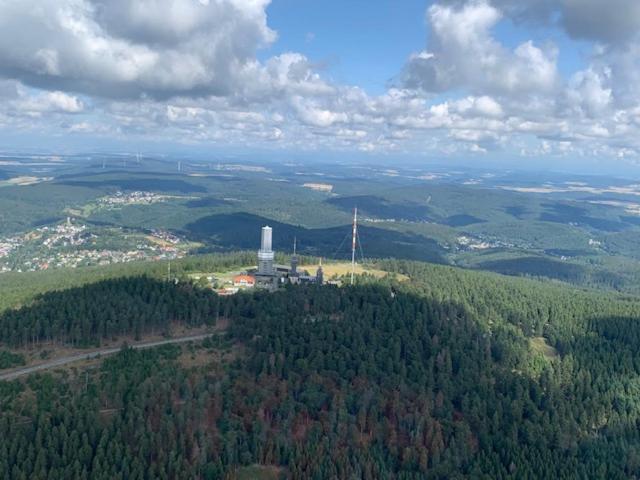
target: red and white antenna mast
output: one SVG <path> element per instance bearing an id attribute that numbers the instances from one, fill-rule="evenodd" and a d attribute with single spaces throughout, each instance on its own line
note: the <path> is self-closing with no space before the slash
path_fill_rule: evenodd
<path id="1" fill-rule="evenodd" d="M 354 210 L 353 226 L 352 237 L 352 254 L 351 277 L 351 285 L 354 285 L 355 266 L 356 247 L 357 237 L 357 206 Z"/>

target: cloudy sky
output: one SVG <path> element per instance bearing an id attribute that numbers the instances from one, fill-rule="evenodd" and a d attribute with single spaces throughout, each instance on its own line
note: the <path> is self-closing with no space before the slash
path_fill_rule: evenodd
<path id="1" fill-rule="evenodd" d="M 367 0 L 0 0 L 0 145 L 4 151 L 26 147 L 91 149 L 98 145 L 120 149 L 135 144 L 246 152 L 304 152 L 311 155 L 370 155 L 394 160 L 398 158 L 471 159 L 478 162 L 499 158 L 522 163 L 549 162 L 605 165 L 609 170 L 640 163 L 640 2 L 636 0 Z"/>

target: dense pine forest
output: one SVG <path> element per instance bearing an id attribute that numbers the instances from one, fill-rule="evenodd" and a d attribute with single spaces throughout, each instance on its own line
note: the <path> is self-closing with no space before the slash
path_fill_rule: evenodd
<path id="1" fill-rule="evenodd" d="M 640 324 L 640 302 L 635 298 L 581 291 L 558 284 L 513 279 L 412 262 L 387 261 L 379 266 L 409 276 L 411 280 L 361 278 L 356 287 L 291 287 L 271 294 L 259 291 L 220 298 L 187 282 L 169 283 L 142 276 L 113 279 L 38 296 L 21 307 L 0 313 L 0 341 L 4 348 L 54 343 L 87 346 L 124 334 L 162 333 L 171 322 L 209 326 L 224 318 L 229 324 L 225 335 L 188 347 L 169 346 L 146 351 L 126 349 L 85 372 L 35 374 L 22 381 L 0 383 L 0 479 L 141 479 L 242 478 L 245 467 L 269 466 L 273 478 L 365 478 L 369 479 L 532 478 L 638 478 L 640 474 Z M 208 361 L 193 364 L 183 360 L 197 354 Z"/>
<path id="2" fill-rule="evenodd" d="M 133 333 L 138 340 L 143 333 L 168 333 L 171 322 L 180 322 L 189 325 L 214 324 L 218 313 L 220 299 L 209 290 L 198 289 L 189 283 L 167 283 L 142 276 L 106 280 L 78 288 L 42 294 L 28 305 L 16 310 L 10 310 L 0 313 L 0 341 L 12 347 L 20 347 L 46 342 L 79 346 L 98 345 L 101 340 L 112 339 Z"/>

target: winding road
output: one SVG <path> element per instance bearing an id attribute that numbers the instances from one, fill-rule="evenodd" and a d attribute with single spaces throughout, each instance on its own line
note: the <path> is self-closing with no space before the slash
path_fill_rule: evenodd
<path id="1" fill-rule="evenodd" d="M 6 381 L 11 380 L 40 371 L 62 366 L 76 362 L 114 354 L 120 351 L 122 347 L 112 347 L 99 350 L 63 357 L 44 363 L 32 366 L 18 368 L 0 374 L 0 381 L 4 380 Z M 213 333 L 207 333 L 205 334 L 193 335 L 162 340 L 138 343 L 128 345 L 134 349 L 145 349 L 170 344 L 184 343 L 192 341 L 200 341 L 215 334 Z"/>

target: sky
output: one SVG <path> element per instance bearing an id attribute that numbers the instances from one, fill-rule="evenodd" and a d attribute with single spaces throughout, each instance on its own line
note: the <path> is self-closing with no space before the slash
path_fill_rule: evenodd
<path id="1" fill-rule="evenodd" d="M 309 158 L 380 159 L 392 163 L 404 160 L 557 168 L 614 173 L 640 165 L 640 3 L 636 0 L 271 0 L 0 0 L 0 151 L 42 150 L 60 153 L 97 150 L 201 151 L 272 156 L 298 154 Z"/>

